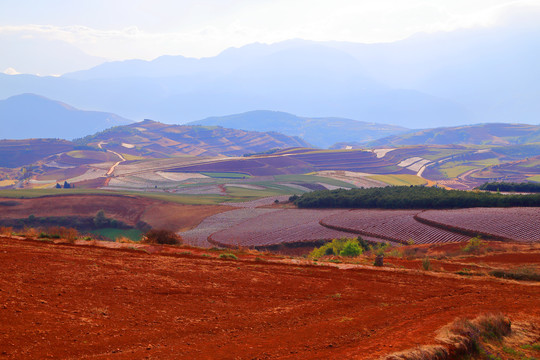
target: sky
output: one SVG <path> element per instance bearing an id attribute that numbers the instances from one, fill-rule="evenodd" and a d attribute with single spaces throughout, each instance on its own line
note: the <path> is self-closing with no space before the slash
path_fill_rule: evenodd
<path id="1" fill-rule="evenodd" d="M 138 58 L 148 60 L 164 55 L 182 55 L 196 58 L 214 56 L 228 47 L 239 47 L 253 42 L 271 43 L 297 38 L 320 41 L 334 40 L 366 43 L 389 42 L 400 40 L 421 32 L 451 31 L 456 29 L 483 26 L 501 26 L 515 13 L 527 14 L 531 8 L 540 11 L 540 0 L 301 0 L 0 0 L 0 47 L 3 53 L 0 59 L 0 72 L 48 75 L 88 68 L 105 61 Z"/>

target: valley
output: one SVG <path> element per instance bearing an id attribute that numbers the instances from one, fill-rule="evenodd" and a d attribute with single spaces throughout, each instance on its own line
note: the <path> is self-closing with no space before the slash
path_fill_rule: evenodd
<path id="1" fill-rule="evenodd" d="M 377 1 L 192 1 L 20 1 L 0 1 L 0 221 L 0 360 L 86 359 L 385 360 L 540 360 L 540 0 L 452 1 L 383 0 Z"/>

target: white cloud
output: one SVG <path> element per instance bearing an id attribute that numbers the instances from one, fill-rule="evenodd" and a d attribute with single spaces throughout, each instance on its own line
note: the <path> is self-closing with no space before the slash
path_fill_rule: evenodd
<path id="1" fill-rule="evenodd" d="M 19 24 L 0 26 L 0 37 L 10 37 L 41 39 L 49 41 L 63 41 L 90 55 L 113 60 L 136 58 L 149 60 L 164 54 L 179 54 L 195 57 L 213 56 L 230 46 L 240 46 L 254 42 L 271 43 L 293 38 L 324 41 L 331 40 L 373 43 L 399 40 L 420 32 L 450 31 L 455 29 L 517 22 L 530 11 L 522 9 L 540 9 L 540 0 L 353 0 L 235 0 L 227 3 L 215 0 L 185 1 L 162 0 L 155 2 L 140 0 L 130 6 L 124 2 L 102 2 L 103 9 L 88 9 L 87 22 L 78 14 L 66 13 L 66 19 L 75 19 L 85 25 L 58 25 L 56 21 L 48 24 Z M 43 18 L 58 20 L 58 12 Z"/>
<path id="2" fill-rule="evenodd" d="M 11 67 L 6 68 L 3 72 L 4 74 L 11 75 L 15 75 L 20 74 L 17 70 Z"/>

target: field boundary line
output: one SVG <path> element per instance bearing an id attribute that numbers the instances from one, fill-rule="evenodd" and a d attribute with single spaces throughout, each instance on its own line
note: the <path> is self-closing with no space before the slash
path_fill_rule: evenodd
<path id="1" fill-rule="evenodd" d="M 459 234 L 468 236 L 477 237 L 483 237 L 487 239 L 501 241 L 516 241 L 516 240 L 502 236 L 487 233 L 463 228 L 457 226 L 440 223 L 433 220 L 427 219 L 421 216 L 422 213 L 426 211 L 426 209 L 412 216 L 415 220 L 426 225 Z"/>
<path id="2" fill-rule="evenodd" d="M 406 245 L 408 244 L 407 242 L 393 237 L 386 236 L 382 236 L 379 234 L 372 233 L 367 231 L 348 228 L 329 224 L 324 222 L 324 220 L 332 216 L 331 215 L 327 217 L 320 220 L 319 223 L 322 226 L 334 230 L 362 235 L 373 237 L 383 240 L 394 242 Z"/>

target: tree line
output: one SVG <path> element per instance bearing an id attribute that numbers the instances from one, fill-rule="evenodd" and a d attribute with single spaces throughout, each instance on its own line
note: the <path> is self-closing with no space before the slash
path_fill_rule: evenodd
<path id="1" fill-rule="evenodd" d="M 371 208 L 394 209 L 444 209 L 478 207 L 505 207 L 522 206 L 527 207 L 540 206 L 540 194 L 524 195 L 505 195 L 501 194 L 475 191 L 448 190 L 441 188 L 417 186 L 389 186 L 384 188 L 322 190 L 306 193 L 300 196 L 294 195 L 289 199 L 300 208 Z"/>
<path id="2" fill-rule="evenodd" d="M 492 191 L 513 192 L 536 193 L 540 193 L 540 183 L 528 182 L 514 183 L 516 182 L 487 182 L 482 185 L 476 188 L 480 190 Z"/>

